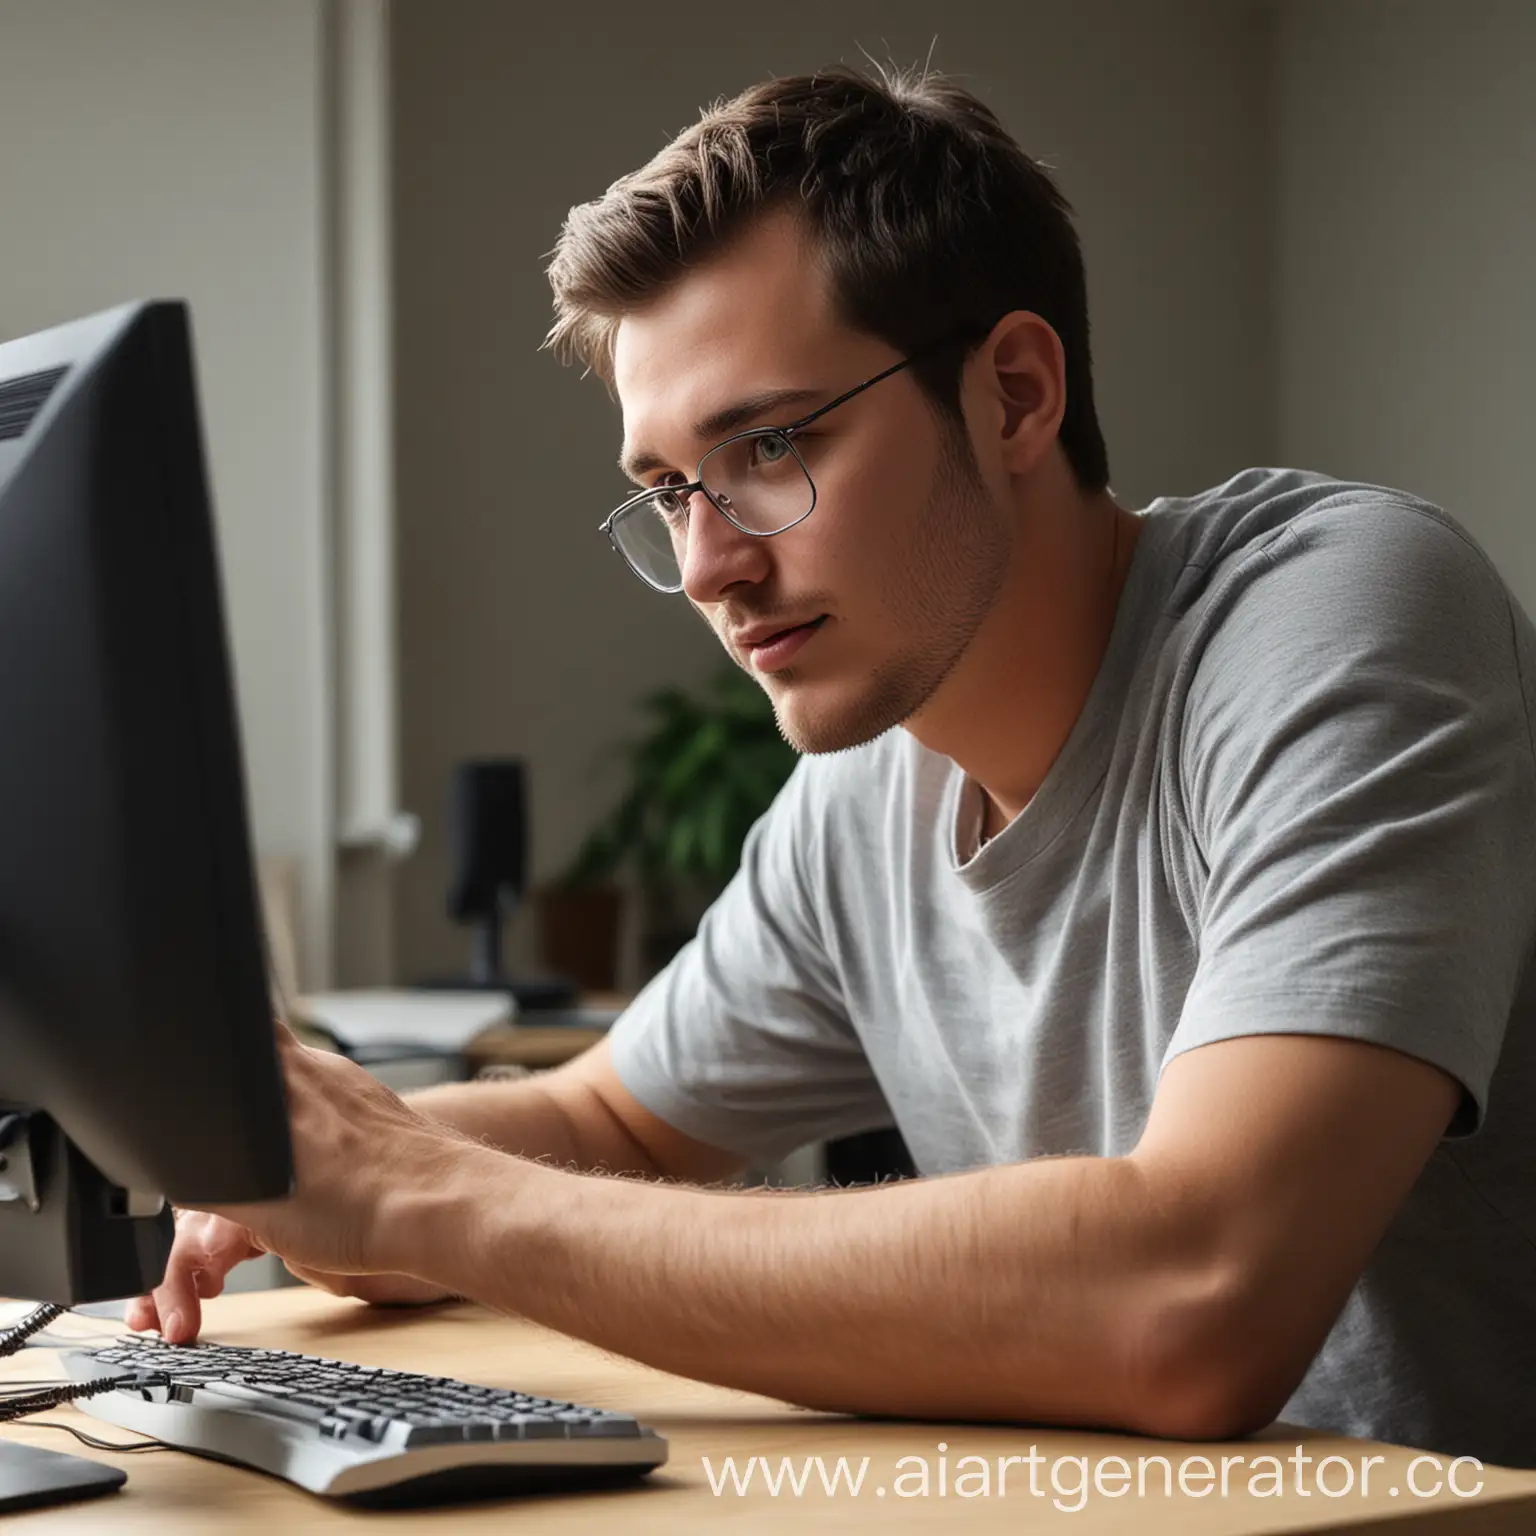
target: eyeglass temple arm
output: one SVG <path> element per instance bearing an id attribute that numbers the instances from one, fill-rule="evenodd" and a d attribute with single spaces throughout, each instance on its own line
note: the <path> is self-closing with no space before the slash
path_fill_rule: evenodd
<path id="1" fill-rule="evenodd" d="M 969 340 L 974 333 L 970 331 L 961 331 L 925 345 L 889 367 L 850 389 L 807 415 L 781 428 L 762 429 L 769 432 L 776 431 L 787 434 L 797 431 L 879 382 L 907 367 L 924 359 L 957 342 Z"/>
<path id="2" fill-rule="evenodd" d="M 920 354 L 915 354 L 897 362 L 879 373 L 848 390 L 812 412 L 780 428 L 767 428 L 762 430 L 769 433 L 776 431 L 786 434 L 798 431 L 870 387 L 915 362 Z"/>

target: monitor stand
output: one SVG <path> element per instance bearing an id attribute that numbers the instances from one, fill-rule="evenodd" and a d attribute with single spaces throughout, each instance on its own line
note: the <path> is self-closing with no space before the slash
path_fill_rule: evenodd
<path id="1" fill-rule="evenodd" d="M 474 929 L 474 949 L 468 975 L 430 978 L 416 984 L 425 990 L 499 992 L 511 996 L 519 1012 L 572 1008 L 577 1001 L 578 991 L 574 984 L 563 978 L 510 978 L 502 971 L 501 932 L 504 913 L 499 910 L 480 918 Z"/>
<path id="2" fill-rule="evenodd" d="M 0 1296 L 73 1305 L 142 1294 L 162 1277 L 174 1238 L 173 1212 L 158 1197 L 146 1202 L 116 1187 L 89 1161 L 53 1118 L 42 1111 L 0 1103 Z"/>
<path id="3" fill-rule="evenodd" d="M 71 1502 L 99 1496 L 119 1489 L 127 1481 L 127 1474 L 120 1469 L 81 1457 L 0 1439 L 0 1514 L 57 1503 Z"/>

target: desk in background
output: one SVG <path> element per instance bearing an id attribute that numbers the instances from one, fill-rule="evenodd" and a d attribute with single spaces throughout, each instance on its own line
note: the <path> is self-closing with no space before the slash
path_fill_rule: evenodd
<path id="1" fill-rule="evenodd" d="M 501 1385 L 632 1412 L 670 1439 L 670 1461 L 632 1489 L 511 1499 L 410 1511 L 364 1512 L 338 1507 L 260 1474 L 173 1452 L 121 1456 L 85 1449 L 61 1431 L 31 1427 L 23 1420 L 0 1426 L 0 1436 L 112 1462 L 129 1473 L 126 1491 L 98 1501 L 11 1516 L 6 1533 L 69 1532 L 272 1536 L 376 1526 L 380 1530 L 622 1532 L 666 1536 L 725 1529 L 751 1536 L 807 1531 L 922 1531 L 954 1536 L 1056 1532 L 1085 1536 L 1274 1536 L 1284 1533 L 1351 1530 L 1394 1536 L 1507 1536 L 1536 1531 L 1536 1473 L 1486 1469 L 1484 1493 L 1474 1499 L 1390 1497 L 1388 1486 L 1405 1487 L 1412 1452 L 1275 1424 L 1260 1439 L 1207 1446 L 1074 1431 L 908 1422 L 875 1422 L 803 1411 L 754 1395 L 706 1386 L 614 1358 L 531 1324 L 465 1305 L 421 1310 L 372 1309 L 305 1288 L 225 1297 L 206 1303 L 204 1338 L 235 1344 L 281 1348 Z M 1299 1442 L 1311 1457 L 1380 1455 L 1369 1499 L 1305 1497 L 1254 1498 L 1235 1482 L 1229 1498 L 1125 1494 L 1118 1499 L 1089 1492 L 1082 1510 L 1055 1509 L 1049 1469 L 1060 1457 L 1085 1456 L 1093 1466 L 1106 1457 L 1166 1454 L 1175 1467 L 1190 1455 L 1289 1455 Z M 713 1493 L 704 1457 L 719 1475 L 728 1456 L 740 1467 L 761 1455 L 777 1470 L 781 1458 L 870 1459 L 863 1492 L 827 1494 L 814 1474 L 797 1499 L 785 1484 L 776 1498 L 755 1473 L 748 1493 Z M 1014 1465 L 1006 1494 L 965 1498 L 937 1492 L 937 1462 L 945 1454 L 952 1479 L 961 1456 L 1028 1455 L 1033 1445 L 1046 1460 L 1038 1478 L 1044 1497 L 1030 1496 L 1026 1466 Z M 926 1457 L 935 1480 L 927 1497 L 878 1496 L 871 1490 L 902 1475 L 905 1456 Z M 0 1364 L 0 1379 L 55 1375 L 51 1353 L 31 1348 Z M 128 1436 L 70 1408 L 44 1414 L 109 1438 Z M 85 1321 L 71 1317 L 57 1329 L 84 1332 Z"/>
<path id="2" fill-rule="evenodd" d="M 562 1065 L 601 1040 L 607 1032 L 606 1026 L 594 1026 L 578 1022 L 553 1023 L 542 1020 L 539 1014 L 531 1013 L 515 1024 L 494 1026 L 476 1036 L 465 1049 L 465 1059 L 471 1075 L 490 1067 L 521 1066 L 535 1071 Z"/>

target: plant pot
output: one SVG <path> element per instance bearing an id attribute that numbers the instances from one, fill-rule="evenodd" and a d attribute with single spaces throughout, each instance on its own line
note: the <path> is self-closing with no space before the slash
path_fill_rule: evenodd
<path id="1" fill-rule="evenodd" d="M 545 886 L 534 892 L 541 958 L 552 973 L 569 978 L 581 991 L 616 992 L 624 891 L 612 884 L 574 886 Z"/>
<path id="2" fill-rule="evenodd" d="M 704 880 L 674 877 L 654 879 L 645 884 L 642 896 L 641 959 L 643 976 L 648 979 L 663 969 L 694 936 L 705 913 L 720 893 L 719 887 Z"/>

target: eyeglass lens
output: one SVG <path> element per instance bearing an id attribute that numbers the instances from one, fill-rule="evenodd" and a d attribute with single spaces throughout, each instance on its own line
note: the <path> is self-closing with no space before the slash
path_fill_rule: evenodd
<path id="1" fill-rule="evenodd" d="M 814 487 L 796 449 L 782 433 L 756 433 L 720 443 L 706 455 L 699 468 L 699 478 L 714 505 L 742 531 L 763 536 L 780 532 L 807 516 L 814 503 Z M 636 503 L 614 522 L 613 535 L 619 549 L 645 580 L 667 592 L 681 589 L 689 516 L 688 498 L 661 488 L 651 496 Z"/>

